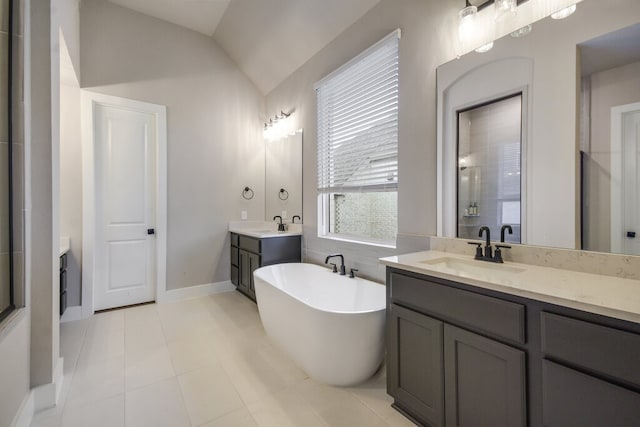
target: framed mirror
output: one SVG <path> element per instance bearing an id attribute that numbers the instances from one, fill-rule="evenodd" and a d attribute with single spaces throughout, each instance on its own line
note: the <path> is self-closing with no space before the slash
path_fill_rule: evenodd
<path id="1" fill-rule="evenodd" d="M 265 161 L 265 221 L 272 221 L 274 216 L 281 215 L 284 222 L 292 222 L 295 215 L 299 217 L 294 219 L 296 223 L 302 222 L 302 188 L 302 155 L 303 133 L 301 129 L 276 139 L 266 140 Z"/>
<path id="2" fill-rule="evenodd" d="M 591 79 L 591 93 L 586 92 L 586 83 L 581 71 L 586 61 L 610 57 L 622 49 L 640 45 L 640 38 L 636 31 L 625 31 L 625 39 L 607 34 L 637 25 L 640 18 L 638 4 L 632 0 L 617 0 L 610 2 L 584 1 L 579 3 L 575 14 L 564 20 L 544 19 L 533 24 L 531 33 L 521 38 L 507 36 L 495 41 L 493 49 L 486 53 L 472 52 L 437 68 L 438 102 L 438 236 L 463 237 L 458 228 L 465 206 L 458 184 L 461 179 L 458 152 L 458 114 L 479 105 L 486 105 L 516 93 L 522 93 L 521 160 L 521 243 L 531 245 L 637 254 L 629 249 L 620 249 L 614 246 L 615 238 L 629 243 L 638 225 L 626 225 L 612 238 L 612 222 L 609 218 L 614 210 L 629 210 L 629 217 L 640 218 L 640 211 L 636 211 L 626 202 L 620 205 L 611 194 L 610 174 L 612 158 L 637 159 L 638 154 L 629 148 L 625 156 L 614 148 L 600 150 L 593 135 L 601 135 L 607 146 L 611 144 L 611 104 L 603 110 L 594 110 L 594 102 L 601 92 L 593 92 L 595 79 Z M 626 99 L 614 104 L 619 107 L 640 102 L 640 92 L 637 88 L 640 72 L 630 73 L 626 94 L 639 99 Z M 622 174 L 639 177 L 637 168 L 628 161 L 628 170 Z M 627 63 L 615 67 L 631 67 L 640 60 L 627 55 Z M 597 41 L 603 37 L 618 40 L 607 45 Z M 480 175 L 483 182 L 489 179 L 483 168 Z M 628 195 L 620 195 L 617 200 L 630 200 Z M 585 46 L 595 47 L 585 54 Z M 501 220 L 500 215 L 493 215 L 492 220 Z M 591 139 L 584 138 L 586 128 Z M 478 207 L 486 202 L 477 200 Z M 595 122 L 605 122 L 603 127 Z"/>

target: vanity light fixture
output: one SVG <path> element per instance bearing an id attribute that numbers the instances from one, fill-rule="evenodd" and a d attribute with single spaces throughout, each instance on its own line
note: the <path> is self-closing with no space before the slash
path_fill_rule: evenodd
<path id="1" fill-rule="evenodd" d="M 475 49 L 475 51 L 479 53 L 483 53 L 487 52 L 493 48 L 494 44 L 494 42 L 490 42 L 486 44 L 479 47 L 480 48 Z"/>
<path id="2" fill-rule="evenodd" d="M 263 137 L 267 140 L 275 140 L 281 138 L 286 132 L 286 127 L 284 123 L 285 119 L 291 116 L 291 112 L 286 114 L 282 109 L 279 114 L 275 114 L 274 118 L 270 118 L 268 123 L 264 123 L 263 130 Z"/>
<path id="3" fill-rule="evenodd" d="M 475 23 L 478 10 L 476 6 L 467 6 L 459 12 L 459 25 L 458 34 L 460 41 L 464 44 L 470 43 L 475 35 Z"/>
<path id="4" fill-rule="evenodd" d="M 495 6 L 495 20 L 498 21 L 514 15 L 517 9 L 517 0 L 495 0 L 494 4 Z"/>
<path id="5" fill-rule="evenodd" d="M 527 25 L 516 30 L 511 33 L 510 34 L 511 37 L 518 38 L 523 37 L 531 33 L 532 29 L 532 25 Z"/>
<path id="6" fill-rule="evenodd" d="M 556 12 L 550 15 L 552 19 L 558 20 L 567 18 L 575 12 L 577 8 L 577 7 L 576 3 L 572 5 L 567 7 L 559 10 Z"/>

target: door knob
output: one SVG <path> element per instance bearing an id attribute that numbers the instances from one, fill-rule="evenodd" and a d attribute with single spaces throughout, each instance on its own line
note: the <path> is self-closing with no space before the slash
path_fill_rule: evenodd
<path id="1" fill-rule="evenodd" d="M 147 234 L 150 235 L 154 235 L 155 233 L 155 229 L 151 228 L 147 229 Z"/>
<path id="2" fill-rule="evenodd" d="M 627 231 L 626 236 L 629 238 L 635 238 L 636 236 L 636 232 L 634 231 Z"/>

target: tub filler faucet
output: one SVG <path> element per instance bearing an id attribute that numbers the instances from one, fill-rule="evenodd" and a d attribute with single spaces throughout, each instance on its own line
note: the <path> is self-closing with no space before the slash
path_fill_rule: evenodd
<path id="1" fill-rule="evenodd" d="M 329 260 L 332 258 L 336 257 L 340 257 L 341 261 L 340 270 L 340 275 L 346 275 L 346 271 L 344 261 L 344 256 L 341 254 L 332 254 L 327 256 L 325 260 L 325 264 L 329 264 Z M 337 271 L 337 265 L 332 263 L 333 267 L 333 272 L 336 273 Z"/>

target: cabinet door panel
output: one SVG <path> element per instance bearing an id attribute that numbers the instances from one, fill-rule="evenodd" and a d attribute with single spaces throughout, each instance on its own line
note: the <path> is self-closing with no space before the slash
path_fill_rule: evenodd
<path id="1" fill-rule="evenodd" d="M 610 427 L 637 426 L 640 422 L 640 394 L 628 390 L 546 360 L 543 363 L 543 413 L 544 425 L 550 427 L 578 426 L 583 427 L 596 427 L 605 426 Z"/>
<path id="2" fill-rule="evenodd" d="M 249 269 L 249 253 L 243 250 L 239 250 L 239 283 L 238 287 L 245 292 L 248 291 L 252 273 Z"/>
<path id="3" fill-rule="evenodd" d="M 388 348 L 387 353 L 389 360 L 387 369 L 389 394 L 393 396 L 397 405 L 411 413 L 415 418 L 430 425 L 437 426 L 444 426 L 443 379 L 443 358 L 442 351 L 443 323 L 408 309 L 392 304 L 389 311 Z"/>
<path id="4" fill-rule="evenodd" d="M 477 427 L 488 426 L 526 426 L 525 383 L 525 356 L 524 352 L 458 328 L 445 324 L 444 329 L 445 396 L 446 408 L 446 426 L 470 426 Z"/>
<path id="5" fill-rule="evenodd" d="M 249 253 L 248 256 L 248 260 L 249 264 L 248 269 L 250 273 L 249 278 L 248 286 L 248 291 L 255 300 L 255 289 L 253 273 L 256 269 L 260 267 L 261 259 L 260 261 L 260 256 L 255 254 Z"/>

